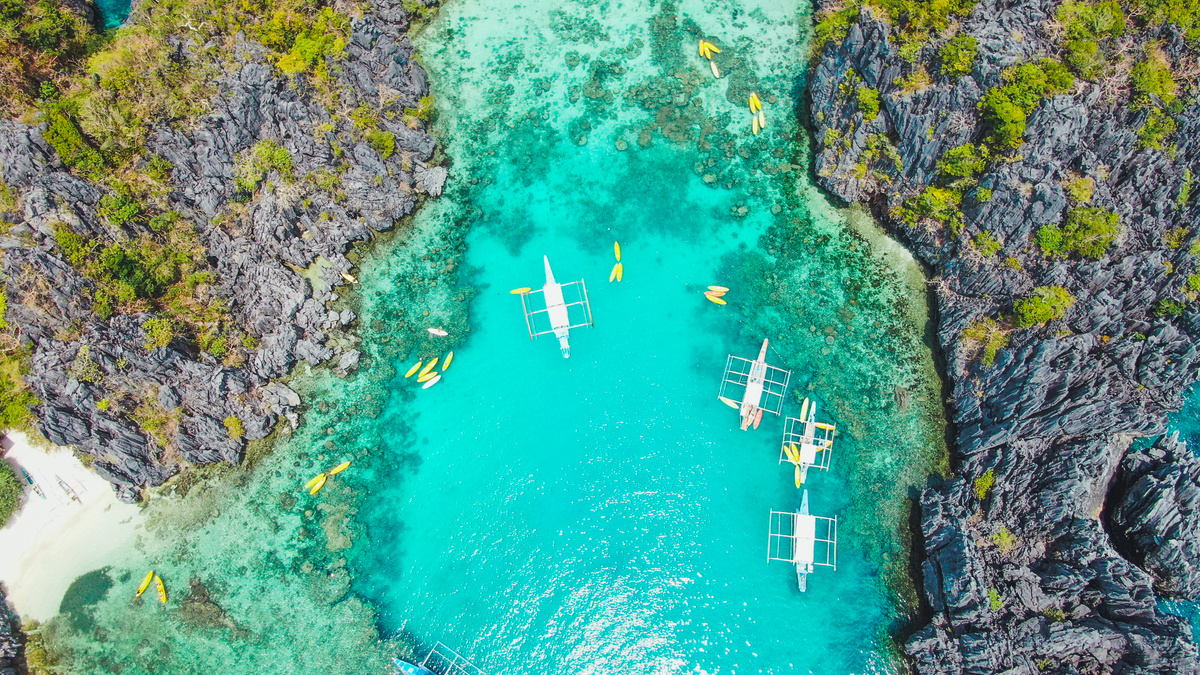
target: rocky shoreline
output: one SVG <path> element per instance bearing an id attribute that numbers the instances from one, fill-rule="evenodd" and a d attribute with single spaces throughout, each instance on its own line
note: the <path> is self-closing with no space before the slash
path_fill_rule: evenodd
<path id="1" fill-rule="evenodd" d="M 879 5 L 824 5 L 808 91 L 817 183 L 845 202 L 862 202 L 930 268 L 936 293 L 937 339 L 948 363 L 954 477 L 927 488 L 920 497 L 924 598 L 930 612 L 903 645 L 918 673 L 1198 672 L 1200 665 L 1188 622 L 1157 609 L 1157 598 L 1196 598 L 1198 465 L 1181 445 L 1164 438 L 1153 449 L 1130 452 L 1135 437 L 1164 433 L 1167 414 L 1179 409 L 1183 390 L 1197 380 L 1199 323 L 1191 281 L 1197 270 L 1191 176 L 1200 172 L 1200 108 L 1172 104 L 1174 85 L 1141 99 L 1142 75 L 1153 67 L 1182 73 L 1196 56 L 1178 27 L 1123 13 L 1107 35 L 1120 42 L 1103 69 L 1071 75 L 1055 59 L 1070 58 L 1073 5 L 1047 0 L 967 3 L 918 40 L 915 13 L 892 16 Z M 1053 248 L 1082 231 L 1090 237 L 1075 248 Z M 967 47 L 971 53 L 965 65 L 952 63 Z M 1086 215 L 1101 223 L 1078 228 Z M 1176 128 L 1154 120 L 1169 115 Z"/>
<path id="2" fill-rule="evenodd" d="M 241 461 L 246 441 L 267 437 L 284 418 L 295 428 L 300 397 L 280 381 L 297 361 L 328 365 L 344 375 L 356 369 L 361 358 L 352 330 L 357 317 L 338 292 L 352 277 L 351 248 L 395 227 L 427 197 L 440 195 L 447 169 L 437 165 L 435 142 L 418 119 L 398 113 L 419 107 L 429 88 L 406 32 L 413 17 L 399 2 L 381 1 L 361 16 L 351 18 L 344 54 L 334 71 L 339 105 L 348 110 L 366 104 L 379 113 L 371 131 L 394 139 L 394 146 L 381 151 L 346 117 L 319 100 L 313 87 L 274 69 L 263 46 L 240 32 L 234 37 L 237 67 L 219 76 L 211 110 L 192 129 L 162 125 L 151 130 L 146 149 L 171 163 L 169 209 L 195 227 L 212 281 L 209 290 L 247 337 L 238 359 L 221 358 L 178 336 L 155 347 L 147 329 L 154 313 L 118 314 L 104 321 L 93 307 L 94 283 L 75 269 L 56 240 L 61 228 L 97 241 L 130 241 L 150 233 L 143 224 L 114 225 L 101 215 L 106 189 L 69 171 L 43 136 L 47 127 L 0 121 L 0 168 L 5 185 L 18 195 L 6 235 L 0 239 L 8 301 L 7 319 L 31 353 L 25 380 L 41 403 L 35 410 L 38 429 L 53 443 L 72 446 L 92 457 L 92 467 L 115 486 L 122 500 L 137 501 L 143 488 L 159 485 L 186 466 Z M 239 161 L 264 141 L 285 149 L 290 169 L 265 172 L 263 188 L 248 195 L 236 183 Z M 176 59 L 188 62 L 210 47 L 183 33 L 173 44 Z M 154 428 L 138 416 L 135 409 L 154 413 Z M 336 178 L 320 174 L 336 166 Z"/>

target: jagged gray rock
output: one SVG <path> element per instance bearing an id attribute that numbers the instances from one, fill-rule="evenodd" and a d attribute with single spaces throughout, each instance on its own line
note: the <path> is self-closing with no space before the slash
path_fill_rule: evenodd
<path id="1" fill-rule="evenodd" d="M 258 341 L 243 363 L 222 361 L 179 338 L 164 347 L 147 349 L 143 324 L 154 316 L 145 313 L 101 320 L 90 305 L 94 285 L 62 259 L 53 230 L 63 226 L 86 237 L 121 240 L 140 235 L 133 224 L 114 230 L 96 211 L 105 190 L 68 172 L 36 127 L 0 120 L 0 177 L 20 194 L 23 211 L 0 243 L 9 302 L 7 316 L 33 351 L 26 380 L 40 400 L 37 425 L 49 440 L 92 454 L 96 471 L 113 484 L 122 500 L 135 501 L 141 488 L 161 484 L 185 463 L 240 462 L 243 441 L 266 437 L 281 416 L 295 422 L 296 392 L 272 380 L 285 376 L 298 358 L 316 367 L 336 356 L 325 343 L 331 332 L 349 329 L 357 317 L 351 309 L 327 307 L 352 264 L 346 256 L 352 246 L 391 228 L 418 205 L 419 194 L 440 195 L 446 169 L 431 165 L 436 143 L 418 122 L 380 117 L 380 127 L 395 134 L 395 152 L 386 159 L 366 143 L 352 142 L 347 123 L 270 65 L 261 46 L 240 34 L 236 45 L 238 68 L 219 79 L 212 111 L 191 128 L 163 125 L 152 130 L 147 147 L 173 164 L 169 205 L 197 227 L 215 283 L 213 293 L 226 299 L 231 317 Z M 415 108 L 428 93 L 425 73 L 413 58 L 413 46 L 405 34 L 409 18 L 400 2 L 383 1 L 352 22 L 347 57 L 334 69 L 345 106 Z M 227 217 L 226 204 L 238 194 L 233 178 L 239 157 L 262 139 L 286 147 L 293 160 L 293 181 L 273 172 L 239 217 Z M 336 194 L 303 180 L 309 173 L 344 164 Z M 201 47 L 183 36 L 173 41 L 184 60 Z M 348 351 L 335 364 L 344 372 L 358 365 L 358 351 Z M 224 422 L 233 416 L 241 421 L 243 436 L 234 440 Z M 347 151 L 338 159 L 334 144 L 341 142 Z M 300 273 L 307 269 L 325 270 L 320 276 Z"/>
<path id="2" fill-rule="evenodd" d="M 1178 438 L 1177 434 L 1162 437 L 1150 448 L 1130 453 L 1124 458 L 1112 494 L 1107 520 L 1118 550 L 1154 576 L 1156 591 L 1166 597 L 1180 597 L 1194 601 L 1200 598 L 1200 524 L 1195 516 L 1200 510 L 1200 462 Z"/>
<path id="3" fill-rule="evenodd" d="M 987 90 L 1002 83 L 1004 68 L 1058 51 L 1047 25 L 1061 2 L 1054 0 L 983 0 L 954 30 L 976 37 L 980 48 L 971 73 L 954 80 L 939 73 L 935 57 L 945 38 L 928 40 L 913 63 L 901 57 L 891 23 L 878 8 L 865 6 L 844 40 L 825 45 L 808 81 L 817 181 L 842 200 L 864 202 L 934 272 L 938 338 L 953 388 L 951 410 L 956 478 L 928 488 L 921 497 L 924 591 L 934 616 L 905 644 L 918 673 L 1199 672 L 1197 649 L 1186 623 L 1158 610 L 1153 590 L 1184 592 L 1182 576 L 1194 577 L 1194 531 L 1183 515 L 1192 506 L 1191 464 L 1131 454 L 1112 495 L 1109 487 L 1133 437 L 1163 433 L 1168 412 L 1178 409 L 1183 391 L 1198 378 L 1198 313 L 1191 305 L 1175 318 L 1152 311 L 1159 299 L 1182 300 L 1182 280 L 1197 271 L 1193 232 L 1181 243 L 1167 244 L 1165 233 L 1192 225 L 1200 206 L 1176 201 L 1186 170 L 1200 176 L 1200 110 L 1193 104 L 1178 114 L 1173 154 L 1138 146 L 1137 132 L 1147 116 L 1097 83 L 1080 80 L 1071 91 L 1045 100 L 1030 114 L 1024 143 L 1013 158 L 990 163 L 978 180 L 991 197 L 965 196 L 960 233 L 933 219 L 901 220 L 898 207 L 940 180 L 938 163 L 946 151 L 985 136 L 978 104 Z M 1096 182 L 1089 204 L 1118 212 L 1124 233 L 1100 261 L 1043 258 L 1032 240 L 1039 227 L 1062 222 L 1073 203 L 1065 183 L 1084 176 Z M 1011 330 L 990 368 L 980 363 L 978 347 L 963 340 L 964 329 L 981 318 L 1011 316 L 1014 302 L 1050 285 L 1064 286 L 1076 299 L 1064 318 L 1046 326 Z M 860 85 L 878 89 L 881 105 L 879 116 L 867 122 L 853 92 Z M 1172 59 L 1186 49 L 1171 29 L 1156 29 L 1138 39 L 1160 39 Z M 928 64 L 932 85 L 906 91 L 901 82 L 921 63 Z M 987 258 L 970 243 L 985 231 L 1002 243 L 999 253 Z M 991 472 L 996 484 L 981 500 L 973 481 Z M 1121 504 L 1101 519 L 1106 498 Z"/>

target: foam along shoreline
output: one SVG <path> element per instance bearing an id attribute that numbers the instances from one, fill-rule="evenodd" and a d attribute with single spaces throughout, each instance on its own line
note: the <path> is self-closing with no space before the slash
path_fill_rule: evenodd
<path id="1" fill-rule="evenodd" d="M 141 511 L 137 506 L 119 502 L 110 485 L 85 467 L 67 448 L 56 447 L 46 450 L 32 447 L 25 433 L 6 433 L 4 459 L 25 483 L 22 468 L 31 475 L 46 496 L 42 500 L 28 484 L 21 509 L 0 532 L 0 581 L 6 586 L 10 603 L 24 619 L 47 620 L 57 614 L 62 599 L 70 584 L 81 575 L 107 565 L 121 552 L 133 544 L 136 530 L 142 519 Z M 59 478 L 79 497 L 76 503 L 59 484 Z"/>

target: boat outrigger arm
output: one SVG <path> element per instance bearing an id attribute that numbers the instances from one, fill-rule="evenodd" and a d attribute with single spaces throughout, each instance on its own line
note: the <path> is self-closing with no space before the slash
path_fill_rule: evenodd
<path id="1" fill-rule="evenodd" d="M 531 339 L 551 333 L 558 339 L 563 358 L 570 358 L 569 329 L 593 325 L 591 312 L 585 284 L 582 280 L 561 284 L 556 281 L 548 260 L 548 256 L 544 256 L 546 282 L 540 290 L 520 293 L 525 313 L 527 325 Z M 526 298 L 541 293 L 546 304 L 544 309 L 531 310 Z M 550 328 L 538 330 L 535 325 L 543 313 L 548 320 Z M 572 323 L 571 310 L 574 306 L 582 309 L 582 313 L 576 312 L 580 320 Z M 565 298 L 564 291 L 570 292 L 575 299 L 569 301 Z"/>

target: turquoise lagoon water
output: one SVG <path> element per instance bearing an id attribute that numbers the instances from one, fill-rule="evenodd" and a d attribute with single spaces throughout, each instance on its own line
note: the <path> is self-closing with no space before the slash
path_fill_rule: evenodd
<path id="1" fill-rule="evenodd" d="M 130 12 L 131 8 L 131 0 L 97 0 L 97 4 L 101 12 L 103 19 L 103 28 L 110 29 L 118 27 L 122 24 Z"/>
<path id="2" fill-rule="evenodd" d="M 460 0 L 444 8 L 418 41 L 437 93 L 437 130 L 454 169 L 444 198 L 426 204 L 414 221 L 359 261 L 360 338 L 336 337 L 366 354 L 361 371 L 347 380 L 302 367 L 292 382 L 310 404 L 303 426 L 269 453 L 256 446 L 243 467 L 207 469 L 162 491 L 149 504 L 153 526 L 134 551 L 68 595 L 61 615 L 42 628 L 53 655 L 81 672 L 170 673 L 386 672 L 390 655 L 420 656 L 439 639 L 493 673 L 894 673 L 887 633 L 913 609 L 911 588 L 905 588 L 907 499 L 944 460 L 938 386 L 924 334 L 924 300 L 913 268 L 884 264 L 904 257 L 861 220 L 831 208 L 809 183 L 807 140 L 792 118 L 801 96 L 811 8 L 793 3 L 530 3 Z M 769 360 L 794 372 L 786 413 L 812 395 L 841 432 L 831 472 L 809 476 L 812 511 L 840 519 L 838 568 L 817 570 L 801 595 L 790 565 L 766 562 L 768 512 L 799 505 L 790 470 L 777 464 L 782 421 L 769 415 L 757 431 L 740 432 L 735 413 L 715 400 L 727 353 L 753 357 L 764 337 L 773 340 Z M 572 358 L 564 361 L 551 338 L 529 341 L 515 288 L 542 284 L 542 254 L 549 255 L 559 281 L 586 279 L 596 326 L 572 332 Z M 457 354 L 443 381 L 426 392 L 402 376 L 410 364 L 452 348 Z M 131 589 L 149 566 L 159 570 L 173 591 L 170 604 L 130 603 Z M 297 489 L 308 477 L 347 458 L 355 464 L 315 498 Z M 743 101 L 751 87 L 765 99 L 769 130 L 754 137 Z M 694 51 L 700 35 L 721 45 L 719 81 Z M 623 244 L 624 282 L 607 284 L 614 240 Z M 700 294 L 709 283 L 729 286 L 728 306 L 718 308 Z M 431 337 L 426 326 L 444 326 L 450 337 Z"/>

